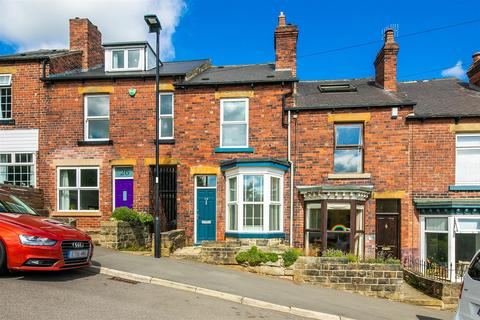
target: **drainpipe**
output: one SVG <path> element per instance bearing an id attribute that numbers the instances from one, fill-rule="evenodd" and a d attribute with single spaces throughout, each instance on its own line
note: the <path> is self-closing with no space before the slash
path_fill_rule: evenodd
<path id="1" fill-rule="evenodd" d="M 288 135 L 287 133 L 288 147 L 288 161 L 290 165 L 290 174 L 291 172 L 290 179 L 290 246 L 293 246 L 293 231 L 294 201 L 294 164 L 292 160 L 291 159 L 291 112 L 289 109 L 287 116 L 288 117 L 287 121 Z"/>

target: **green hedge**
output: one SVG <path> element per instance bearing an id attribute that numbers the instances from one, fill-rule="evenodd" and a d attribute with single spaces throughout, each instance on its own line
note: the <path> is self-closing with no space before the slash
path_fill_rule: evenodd
<path id="1" fill-rule="evenodd" d="M 299 257 L 303 255 L 303 253 L 300 249 L 294 248 L 293 248 L 286 251 L 282 254 L 284 265 L 285 267 L 289 267 L 295 263 L 298 258 Z"/>
<path id="2" fill-rule="evenodd" d="M 120 221 L 124 221 L 134 225 L 152 225 L 153 223 L 153 215 L 138 212 L 126 207 L 118 207 L 120 208 L 116 208 L 112 214 L 112 219 Z"/>
<path id="3" fill-rule="evenodd" d="M 236 257 L 236 261 L 240 264 L 247 264 L 250 266 L 257 266 L 263 263 L 274 262 L 278 261 L 278 255 L 274 253 L 264 252 L 255 246 L 253 246 L 247 251 L 242 252 L 238 253 Z"/>

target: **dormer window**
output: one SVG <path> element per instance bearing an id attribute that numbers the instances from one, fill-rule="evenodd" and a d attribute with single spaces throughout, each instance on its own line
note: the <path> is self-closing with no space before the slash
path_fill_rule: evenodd
<path id="1" fill-rule="evenodd" d="M 140 53 L 141 49 L 130 49 L 126 50 L 124 49 L 122 50 L 112 50 L 112 70 L 126 70 L 133 69 L 138 70 L 140 67 Z"/>
<path id="2" fill-rule="evenodd" d="M 155 67 L 155 54 L 150 46 L 147 42 L 125 42 L 121 43 L 114 43 L 104 44 L 105 50 L 105 71 L 109 72 L 132 71 L 146 71 Z"/>

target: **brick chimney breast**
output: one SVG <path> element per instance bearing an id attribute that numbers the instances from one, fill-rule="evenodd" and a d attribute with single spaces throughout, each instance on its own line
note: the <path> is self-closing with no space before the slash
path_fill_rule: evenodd
<path id="1" fill-rule="evenodd" d="M 87 19 L 80 18 L 76 17 L 75 19 L 70 19 L 70 51 L 82 51 L 82 70 L 90 69 L 98 66 L 104 64 L 104 50 L 102 46 L 102 36 L 98 28 Z"/>
<path id="2" fill-rule="evenodd" d="M 384 45 L 378 53 L 375 60 L 374 64 L 375 68 L 375 80 L 376 84 L 383 88 L 387 91 L 397 91 L 397 58 L 399 47 L 394 38 L 394 31 L 391 29 L 387 29 L 384 34 Z"/>
<path id="3" fill-rule="evenodd" d="M 471 67 L 468 69 L 467 74 L 468 75 L 470 84 L 480 87 L 480 52 L 475 52 L 472 57 L 473 61 Z"/>
<path id="4" fill-rule="evenodd" d="M 296 77 L 296 54 L 298 34 L 298 30 L 297 26 L 288 24 L 286 22 L 286 17 L 282 11 L 278 17 L 278 24 L 275 30 L 274 36 L 275 58 L 275 70 L 291 70 L 292 75 Z"/>

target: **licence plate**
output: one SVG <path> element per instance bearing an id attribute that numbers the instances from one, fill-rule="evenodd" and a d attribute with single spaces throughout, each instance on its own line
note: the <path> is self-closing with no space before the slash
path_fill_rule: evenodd
<path id="1" fill-rule="evenodd" d="M 84 258 L 88 257 L 89 251 L 88 249 L 83 249 L 85 250 L 72 250 L 68 251 L 67 256 L 68 259 L 71 259 Z"/>

